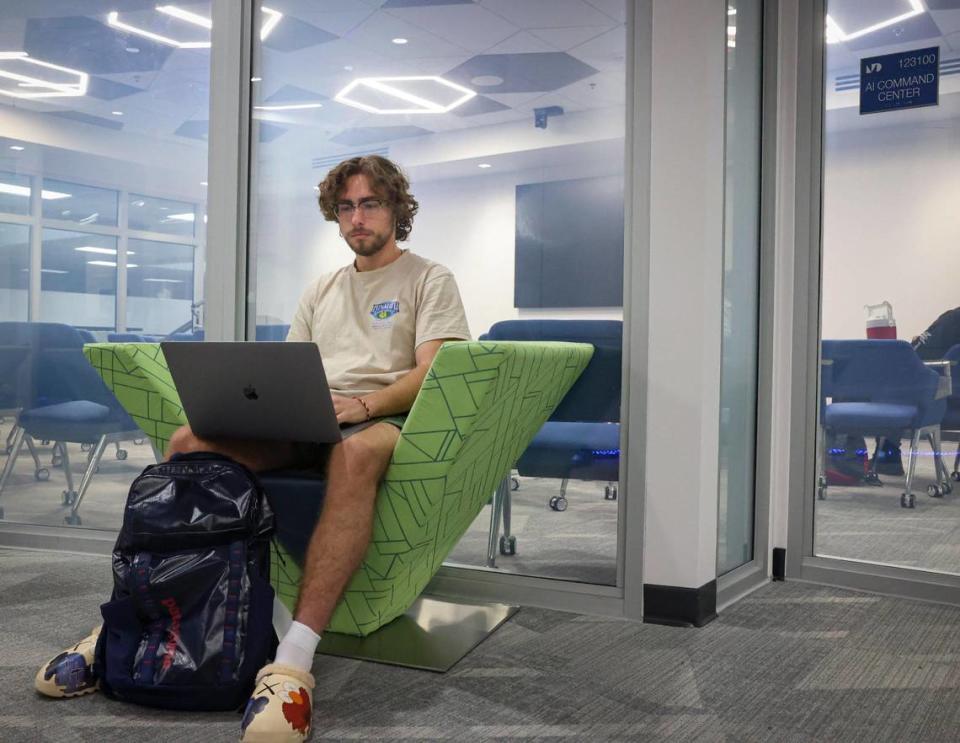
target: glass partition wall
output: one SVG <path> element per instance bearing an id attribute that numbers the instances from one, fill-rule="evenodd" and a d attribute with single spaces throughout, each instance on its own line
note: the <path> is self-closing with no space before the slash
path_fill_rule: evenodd
<path id="1" fill-rule="evenodd" d="M 960 25 L 954 3 L 862 3 L 851 0 L 831 0 L 827 3 L 824 94 L 821 363 L 817 498 L 815 502 L 814 555 L 943 573 L 959 574 L 960 501 L 955 490 L 958 382 L 956 361 L 960 356 L 960 311 L 952 279 L 958 265 L 960 166 L 960 56 L 955 41 Z"/>
<path id="2" fill-rule="evenodd" d="M 465 3 L 356 2 L 333 9 L 309 0 L 289 0 L 276 7 L 284 16 L 271 30 L 263 23 L 255 34 L 255 64 L 251 83 L 254 132 L 250 289 L 255 295 L 256 337 L 281 338 L 309 281 L 351 262 L 354 255 L 318 210 L 316 186 L 332 166 L 354 155 L 380 154 L 404 168 L 420 206 L 409 241 L 399 245 L 451 269 L 457 280 L 473 338 L 486 334 L 499 320 L 590 320 L 615 359 L 589 414 L 576 423 L 596 426 L 547 467 L 522 457 L 511 481 L 509 533 L 489 556 L 490 507 L 483 511 L 449 558 L 455 563 L 593 583 L 616 584 L 620 370 L 623 269 L 626 48 L 626 2 L 518 3 L 506 0 Z"/>
<path id="3" fill-rule="evenodd" d="M 207 134 L 210 66 L 209 29 L 148 3 L 118 0 L 109 6 L 101 2 L 0 4 L 0 318 L 0 449 L 6 441 L 0 508 L 4 522 L 55 525 L 111 530 L 118 528 L 128 484 L 155 456 L 139 431 L 126 431 L 90 469 L 93 476 L 80 508 L 73 508 L 97 430 L 78 439 L 66 418 L 54 438 L 18 434 L 22 413 L 46 405 L 98 400 L 113 412 L 113 402 L 80 356 L 83 342 L 123 338 L 200 337 L 205 237 Z M 195 15 L 210 17 L 210 1 L 190 3 Z M 19 455 L 12 464 L 10 447 L 19 441 Z"/>

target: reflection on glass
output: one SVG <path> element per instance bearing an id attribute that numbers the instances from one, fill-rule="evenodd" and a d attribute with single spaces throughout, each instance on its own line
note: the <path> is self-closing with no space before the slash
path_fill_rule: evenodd
<path id="1" fill-rule="evenodd" d="M 759 292 L 760 159 L 762 2 L 758 0 L 732 0 L 728 4 L 727 41 L 726 164 L 721 394 L 718 555 L 718 574 L 723 574 L 751 560 L 753 549 Z"/>
<path id="2" fill-rule="evenodd" d="M 960 375 L 952 365 L 952 393 L 943 378 L 945 367 L 960 358 L 960 312 L 955 283 L 960 215 L 955 203 L 960 183 L 958 94 L 949 72 L 959 63 L 942 16 L 931 3 L 914 3 L 909 18 L 887 4 L 829 0 L 825 50 L 821 330 L 821 429 L 817 447 L 820 482 L 810 485 L 822 497 L 815 500 L 814 554 L 960 575 L 956 535 L 960 522 L 960 505 L 950 473 L 955 469 L 956 438 L 960 437 Z M 860 114 L 861 65 L 864 59 L 892 54 L 903 54 L 865 73 L 888 77 L 890 70 L 909 70 L 926 60 L 912 51 L 940 48 L 939 105 Z M 910 102 L 920 91 L 908 77 L 904 86 L 895 75 L 878 102 Z M 935 435 L 938 428 L 947 444 L 914 439 L 920 425 Z M 913 411 L 906 419 L 891 421 L 892 404 Z M 937 476 L 937 450 L 948 470 Z M 915 464 L 914 476 L 909 478 L 911 458 Z"/>
<path id="3" fill-rule="evenodd" d="M 353 3 L 345 13 L 307 0 L 289 0 L 275 34 L 257 46 L 252 91 L 255 175 L 251 208 L 251 295 L 255 295 L 256 337 L 263 339 L 281 337 L 305 288 L 314 278 L 349 264 L 353 257 L 334 224 L 322 221 L 314 188 L 334 165 L 352 156 L 385 155 L 406 170 L 419 206 L 409 242 L 400 245 L 450 268 L 457 280 L 472 333 L 477 337 L 502 320 L 539 318 L 609 322 L 590 331 L 619 359 L 622 321 L 626 3 L 497 3 L 495 10 L 480 3 L 408 6 Z M 496 554 L 498 569 L 598 583 L 616 582 L 619 451 L 619 396 L 608 377 L 596 399 L 558 423 L 596 425 L 596 429 L 563 429 L 568 441 L 549 471 L 520 468 L 509 514 L 517 554 Z M 450 556 L 458 564 L 486 564 L 490 508 L 484 510 Z M 292 61 L 285 23 L 305 43 Z M 620 378 L 618 362 L 610 373 Z"/>
<path id="4" fill-rule="evenodd" d="M 49 179 L 43 179 L 42 215 L 44 219 L 64 220 L 84 225 L 117 225 L 118 195 L 116 191 Z M 56 194 L 55 198 L 50 198 L 47 194 Z"/>
<path id="5" fill-rule="evenodd" d="M 26 225 L 0 223 L 0 317 L 4 320 L 26 321 L 28 314 L 30 227 Z"/>
<path id="6" fill-rule="evenodd" d="M 30 213 L 31 180 L 28 176 L 7 172 L 0 171 L 0 213 L 18 214 L 23 215 Z M 44 196 L 58 198 L 60 194 L 47 194 Z"/>
<path id="7" fill-rule="evenodd" d="M 127 328 L 129 332 L 165 335 L 191 319 L 191 305 L 194 294 L 194 246 L 135 239 L 129 239 L 128 260 L 137 262 L 138 270 L 130 271 L 127 280 Z"/>
<path id="8" fill-rule="evenodd" d="M 56 322 L 101 330 L 112 330 L 115 326 L 115 310 L 117 259 L 117 239 L 109 236 L 44 228 L 42 234 L 41 315 L 46 322 Z M 132 271 L 138 268 L 136 263 L 128 261 L 127 268 Z"/>
<path id="9" fill-rule="evenodd" d="M 206 200 L 210 49 L 178 47 L 110 25 L 109 13 L 139 28 L 163 31 L 164 19 L 190 26 L 139 0 L 113 0 L 109 2 L 0 2 L 1 50 L 24 51 L 32 62 L 0 60 L 0 71 L 30 76 L 31 82 L 0 77 L 0 119 L 3 123 L 0 145 L 0 223 L 16 225 L 0 227 L 0 319 L 69 325 L 51 330 L 50 337 L 73 341 L 72 362 L 90 371 L 79 351 L 80 342 L 104 341 L 135 328 L 137 333 L 165 334 L 192 320 L 190 305 L 203 298 L 195 294 L 204 265 L 204 213 Z M 76 487 L 88 461 L 75 425 L 58 449 L 35 440 L 41 471 L 50 479 L 39 479 L 29 454 L 20 456 L 0 494 L 5 523 L 34 523 L 65 528 L 117 529 L 130 482 L 154 457 L 149 444 L 124 441 L 107 447 L 74 520 L 65 523 L 64 491 L 69 489 L 61 455 L 66 452 Z M 189 3 L 190 12 L 210 18 L 210 0 Z M 0 442 L 12 434 L 16 418 L 0 419 Z M 46 379 L 59 374 L 44 363 L 35 373 Z M 152 244 L 165 239 L 175 240 L 174 246 Z M 209 40 L 209 30 L 196 27 L 200 36 Z M 73 372 L 61 376 L 70 383 L 79 375 Z M 63 74 L 47 64 L 75 71 Z M 83 426 L 86 437 L 97 427 Z"/>
<path id="10" fill-rule="evenodd" d="M 129 199 L 128 221 L 130 229 L 182 236 L 193 237 L 195 233 L 195 222 L 197 218 L 197 212 L 194 204 L 152 197 L 131 193 Z"/>

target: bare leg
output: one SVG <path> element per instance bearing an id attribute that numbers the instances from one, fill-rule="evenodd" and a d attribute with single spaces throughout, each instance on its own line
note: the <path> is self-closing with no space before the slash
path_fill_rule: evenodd
<path id="1" fill-rule="evenodd" d="M 319 634 L 324 630 L 347 583 L 360 563 L 370 541 L 376 495 L 379 482 L 386 470 L 399 435 L 399 430 L 391 424 L 378 423 L 337 444 L 331 452 L 327 477 L 327 486 L 322 512 L 309 544 L 295 619 Z"/>
<path id="2" fill-rule="evenodd" d="M 174 453 L 209 452 L 223 454 L 244 465 L 253 472 L 260 472 L 292 465 L 295 461 L 293 444 L 286 442 L 259 440 L 225 439 L 208 440 L 199 437 L 186 424 L 175 432 L 170 440 L 166 454 L 168 460 Z"/>

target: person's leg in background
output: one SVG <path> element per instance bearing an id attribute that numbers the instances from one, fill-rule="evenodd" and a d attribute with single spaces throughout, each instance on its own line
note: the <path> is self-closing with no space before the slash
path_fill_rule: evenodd
<path id="1" fill-rule="evenodd" d="M 326 492 L 321 514 L 307 550 L 298 603 L 293 624 L 280 643 L 275 662 L 261 670 L 242 723 L 243 742 L 248 743 L 263 741 L 303 741 L 309 733 L 314 681 L 310 672 L 317 644 L 347 583 L 359 565 L 370 542 L 378 483 L 386 470 L 400 433 L 399 429 L 390 423 L 380 422 L 362 430 L 333 447 L 328 463 Z"/>

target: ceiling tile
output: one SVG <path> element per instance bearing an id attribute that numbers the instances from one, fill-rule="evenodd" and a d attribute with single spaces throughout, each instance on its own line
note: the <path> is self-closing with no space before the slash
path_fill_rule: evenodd
<path id="1" fill-rule="evenodd" d="M 274 104 L 291 103 L 305 103 L 327 101 L 328 97 L 312 91 L 293 85 L 285 85 L 264 99 L 264 103 Z"/>
<path id="2" fill-rule="evenodd" d="M 97 21 L 89 18 L 72 16 L 62 18 L 32 19 L 27 22 L 23 49 L 32 57 L 93 74 L 104 74 L 155 70 L 160 69 L 173 51 L 172 47 L 118 32 Z M 133 54 L 125 50 L 133 44 L 140 52 Z"/>
<path id="3" fill-rule="evenodd" d="M 463 55 L 464 49 L 418 26 L 408 22 L 390 13 L 380 11 L 373 14 L 344 37 L 364 49 L 389 58 L 396 67 L 389 72 L 393 74 L 404 74 L 403 61 L 423 57 L 454 57 Z M 409 43 L 401 45 L 392 43 L 392 39 L 399 37 L 406 38 Z"/>
<path id="4" fill-rule="evenodd" d="M 499 102 L 485 96 L 477 95 L 466 103 L 452 110 L 452 113 L 460 117 L 467 117 L 485 114 L 500 111 L 508 110 L 509 107 Z"/>
<path id="5" fill-rule="evenodd" d="M 908 0 L 870 0 L 866 2 L 859 0 L 830 0 L 828 7 L 829 16 L 846 32 L 850 33 L 911 11 L 911 6 Z"/>
<path id="6" fill-rule="evenodd" d="M 406 21 L 464 49 L 474 52 L 483 52 L 514 34 L 519 30 L 516 26 L 497 15 L 477 5 L 469 4 L 406 7 L 391 11 L 390 15 Z"/>
<path id="7" fill-rule="evenodd" d="M 143 89 L 110 80 L 103 78 L 92 76 L 89 80 L 87 93 L 89 96 L 103 100 L 114 100 L 118 98 L 124 97 L 143 92 Z"/>
<path id="8" fill-rule="evenodd" d="M 290 16 L 285 16 L 269 35 L 266 40 L 262 42 L 263 46 L 272 50 L 282 52 L 290 52 L 325 43 L 335 40 L 337 36 L 313 25 Z"/>
<path id="9" fill-rule="evenodd" d="M 612 24 L 604 26 L 530 29 L 530 33 L 548 43 L 557 50 L 565 51 L 585 43 L 611 30 Z"/>
<path id="10" fill-rule="evenodd" d="M 897 24 L 870 33 L 858 38 L 843 42 L 849 50 L 860 51 L 875 49 L 881 47 L 897 45 L 925 40 L 935 39 L 941 35 L 941 31 L 928 14 L 924 13 Z"/>
<path id="11" fill-rule="evenodd" d="M 364 145 L 432 134 L 430 130 L 415 126 L 381 126 L 379 127 L 359 127 L 346 130 L 331 138 L 334 143 L 352 146 Z"/>
<path id="12" fill-rule="evenodd" d="M 489 54 L 506 54 L 559 51 L 553 47 L 553 46 L 525 31 L 520 31 L 491 48 L 485 51 Z"/>
<path id="13" fill-rule="evenodd" d="M 125 127 L 123 123 L 114 119 L 108 119 L 74 111 L 49 111 L 48 115 L 69 119 L 114 130 L 121 130 Z"/>
<path id="14" fill-rule="evenodd" d="M 521 3 L 514 0 L 480 0 L 482 5 L 520 27 L 527 29 L 532 28 L 607 25 L 611 18 L 583 0 L 525 0 Z"/>
<path id="15" fill-rule="evenodd" d="M 173 133 L 179 136 L 202 140 L 206 140 L 208 136 L 208 121 L 204 120 L 186 120 Z"/>
<path id="16" fill-rule="evenodd" d="M 625 67 L 626 47 L 626 31 L 624 27 L 618 27 L 569 50 L 568 53 L 578 59 L 598 69 L 621 69 Z"/>
<path id="17" fill-rule="evenodd" d="M 473 4 L 473 0 L 386 0 L 382 6 L 384 9 L 397 8 L 424 7 L 435 7 L 449 5 L 458 5 Z"/>
<path id="18" fill-rule="evenodd" d="M 596 69 L 562 52 L 479 55 L 448 72 L 446 78 L 468 86 L 475 77 L 496 77 L 502 79 L 502 83 L 483 87 L 484 94 L 498 93 L 543 92 L 555 90 L 596 73 Z"/>
<path id="19" fill-rule="evenodd" d="M 585 0 L 590 4 L 603 12 L 614 20 L 622 23 L 626 23 L 626 12 L 627 0 Z"/>

